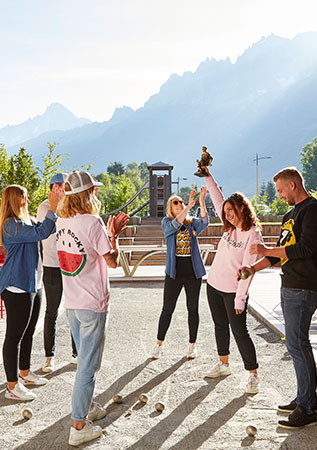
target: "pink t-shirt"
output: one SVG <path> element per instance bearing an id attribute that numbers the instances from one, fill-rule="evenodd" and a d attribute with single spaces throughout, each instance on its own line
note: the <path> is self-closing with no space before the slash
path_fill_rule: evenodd
<path id="1" fill-rule="evenodd" d="M 244 309 L 249 286 L 253 277 L 243 280 L 237 281 L 237 273 L 239 268 L 246 265 L 250 265 L 256 262 L 259 256 L 255 255 L 250 255 L 249 250 L 250 246 L 256 241 L 262 242 L 262 236 L 259 230 L 254 225 L 247 231 L 243 231 L 238 228 L 233 229 L 223 234 L 218 245 L 218 249 L 208 275 L 207 281 L 211 286 L 220 291 L 228 293 L 236 293 L 235 300 L 235 309 Z M 223 203 L 225 199 L 220 189 L 212 176 L 205 178 L 205 182 L 218 215 L 221 219 Z"/>
<path id="2" fill-rule="evenodd" d="M 56 241 L 59 261 L 63 279 L 63 286 L 65 301 L 65 308 L 70 309 L 85 309 L 97 312 L 104 312 L 108 310 L 109 306 L 109 286 L 108 267 L 102 255 L 110 252 L 112 247 L 109 241 L 103 221 L 99 216 L 88 214 L 78 214 L 71 218 L 58 218 L 56 225 Z"/>

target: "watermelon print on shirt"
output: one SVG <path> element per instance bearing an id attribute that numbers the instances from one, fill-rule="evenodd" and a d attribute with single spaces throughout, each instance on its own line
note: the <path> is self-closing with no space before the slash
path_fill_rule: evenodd
<path id="1" fill-rule="evenodd" d="M 74 277 L 82 271 L 86 264 L 87 256 L 80 240 L 72 230 L 68 229 L 64 234 L 60 236 L 61 240 L 60 244 L 60 248 L 65 248 L 65 250 L 58 250 L 58 254 L 59 262 L 62 274 L 68 276 Z"/>
<path id="2" fill-rule="evenodd" d="M 63 281 L 63 287 L 66 309 L 81 309 L 102 312 L 108 311 L 110 302 L 110 290 L 108 272 L 108 267 L 103 256 L 112 250 L 103 220 L 99 216 L 87 214 L 77 214 L 73 217 L 67 218 L 58 218 L 56 224 L 56 245 Z"/>

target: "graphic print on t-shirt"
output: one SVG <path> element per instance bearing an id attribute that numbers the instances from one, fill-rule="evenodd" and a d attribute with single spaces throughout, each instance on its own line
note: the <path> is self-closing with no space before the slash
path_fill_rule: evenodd
<path id="1" fill-rule="evenodd" d="M 82 243 L 72 230 L 64 228 L 59 230 L 56 234 L 56 240 L 58 243 L 58 255 L 60 267 L 62 274 L 73 277 L 77 276 L 84 268 L 86 263 L 87 257 L 84 247 Z M 63 250 L 59 249 L 63 247 Z"/>
<path id="2" fill-rule="evenodd" d="M 294 221 L 293 219 L 289 219 L 288 221 L 283 224 L 281 228 L 281 232 L 279 240 L 279 244 L 282 248 L 287 246 L 296 244 L 296 238 L 293 229 L 294 225 Z M 281 258 L 281 265 L 285 264 L 288 260 L 288 258 Z"/>
<path id="3" fill-rule="evenodd" d="M 190 241 L 190 235 L 187 229 L 185 227 L 184 229 L 180 229 L 177 233 L 176 238 L 176 256 L 190 256 L 191 254 Z"/>

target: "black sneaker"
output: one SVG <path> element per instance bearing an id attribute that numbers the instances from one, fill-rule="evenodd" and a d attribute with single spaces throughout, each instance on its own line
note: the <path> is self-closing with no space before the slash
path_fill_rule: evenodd
<path id="1" fill-rule="evenodd" d="M 286 405 L 279 405 L 277 408 L 278 411 L 283 412 L 288 412 L 290 413 L 295 410 L 296 406 L 297 406 L 296 399 L 295 399 L 288 404 Z M 317 402 L 316 400 L 315 407 L 315 411 L 317 411 Z"/>
<path id="2" fill-rule="evenodd" d="M 288 412 L 290 413 L 295 410 L 296 406 L 297 406 L 296 401 L 296 399 L 295 399 L 288 404 L 286 405 L 279 405 L 277 409 L 282 412 Z"/>
<path id="3" fill-rule="evenodd" d="M 293 429 L 297 429 L 297 428 L 315 425 L 317 425 L 316 414 L 317 413 L 314 413 L 310 415 L 306 414 L 306 413 L 302 407 L 298 406 L 296 406 L 295 410 L 289 415 L 288 420 L 282 420 L 278 421 L 278 425 L 283 428 Z"/>

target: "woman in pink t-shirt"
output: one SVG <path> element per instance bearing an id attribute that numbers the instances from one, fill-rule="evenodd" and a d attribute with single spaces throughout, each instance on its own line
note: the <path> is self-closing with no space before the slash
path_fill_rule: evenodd
<path id="1" fill-rule="evenodd" d="M 73 425 L 70 430 L 69 445 L 77 445 L 89 441 L 101 435 L 102 431 L 101 426 L 92 426 L 91 422 L 103 418 L 106 414 L 105 408 L 93 401 L 93 395 L 95 383 L 95 374 L 99 370 L 103 351 L 107 319 L 109 307 L 109 286 L 108 267 L 117 268 L 118 252 L 116 245 L 116 237 L 124 229 L 129 217 L 122 213 L 108 221 L 107 232 L 102 220 L 99 216 L 100 202 L 94 194 L 94 179 L 85 171 L 74 171 L 68 175 L 65 181 L 65 197 L 58 211 L 59 215 L 56 226 L 56 243 L 62 276 L 66 312 L 78 353 L 78 364 L 72 398 L 72 415 Z"/>
<path id="2" fill-rule="evenodd" d="M 219 361 L 205 376 L 212 378 L 230 374 L 231 370 L 229 366 L 229 343 L 230 337 L 229 324 L 232 331 L 244 363 L 244 367 L 250 373 L 246 389 L 246 393 L 257 393 L 259 381 L 257 375 L 258 366 L 255 347 L 247 329 L 247 312 L 248 290 L 252 277 L 245 280 L 237 281 L 237 274 L 240 267 L 250 265 L 257 260 L 257 256 L 249 254 L 249 248 L 254 242 L 262 240 L 259 223 L 253 208 L 248 199 L 242 193 L 235 193 L 225 200 L 221 190 L 207 168 L 208 175 L 205 179 L 206 185 L 218 215 L 222 220 L 224 227 L 224 232 L 219 243 L 216 255 L 208 275 L 207 284 L 207 293 L 209 305 L 215 326 L 215 332 Z"/>

